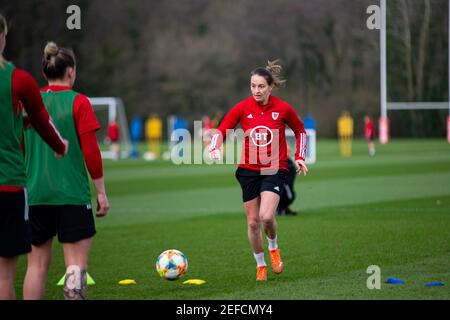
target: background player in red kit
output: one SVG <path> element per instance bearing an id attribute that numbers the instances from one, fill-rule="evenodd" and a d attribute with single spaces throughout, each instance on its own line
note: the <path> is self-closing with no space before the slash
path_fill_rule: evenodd
<path id="1" fill-rule="evenodd" d="M 54 126 L 46 110 L 41 98 L 38 85 L 29 74 L 4 60 L 3 53 L 6 44 L 7 26 L 6 19 L 0 14 L 0 206 L 1 210 L 0 217 L 0 300 L 9 299 L 15 299 L 14 278 L 18 256 L 27 253 L 31 250 L 31 246 L 28 228 L 28 212 L 25 168 L 21 143 L 23 135 L 23 130 L 22 105 L 28 115 L 29 122 L 44 140 L 58 155 L 64 155 L 67 150 L 65 143 Z"/>
<path id="2" fill-rule="evenodd" d="M 307 167 L 305 163 L 306 147 L 306 133 L 302 122 L 292 107 L 287 103 L 272 95 L 273 88 L 282 86 L 286 82 L 279 78 L 281 67 L 274 62 L 268 62 L 268 67 L 255 69 L 251 74 L 250 85 L 252 96 L 240 102 L 231 109 L 218 128 L 218 132 L 214 134 L 209 148 L 211 159 L 220 159 L 220 147 L 227 130 L 235 128 L 239 121 L 245 133 L 242 158 L 235 175 L 241 186 L 245 211 L 247 218 L 248 236 L 257 265 L 256 281 L 267 281 L 267 269 L 264 254 L 261 227 L 263 227 L 267 237 L 272 269 L 277 274 L 283 272 L 283 264 L 278 246 L 275 214 L 288 170 L 288 158 L 285 131 L 286 124 L 294 131 L 296 138 L 296 146 L 295 163 L 298 174 L 302 172 L 306 175 Z"/>
<path id="3" fill-rule="evenodd" d="M 373 157 L 373 155 L 374 157 L 376 152 L 375 148 L 374 139 L 375 135 L 374 128 L 373 124 L 369 116 L 365 116 L 364 120 L 365 124 L 365 137 L 368 143 L 368 147 L 369 155 Z"/>
<path id="4" fill-rule="evenodd" d="M 80 300 L 86 298 L 88 258 L 93 236 L 96 232 L 92 209 L 90 186 L 87 170 L 97 191 L 97 217 L 105 217 L 109 208 L 104 182 L 101 156 L 96 137 L 99 126 L 92 107 L 87 97 L 72 90 L 76 76 L 75 56 L 72 50 L 57 47 L 56 43 L 50 42 L 45 47 L 43 61 L 43 73 L 50 84 L 40 91 L 49 112 L 72 147 L 63 161 L 56 162 L 48 155 L 49 149 L 37 139 L 34 130 L 27 130 L 25 137 L 27 174 L 28 178 L 32 251 L 28 256 L 28 266 L 24 283 L 24 299 L 44 299 L 45 284 L 52 253 L 52 239 L 56 235 L 62 244 L 66 269 L 66 280 L 64 284 L 64 299 L 69 300 Z M 68 285 L 68 279 L 75 282 L 75 285 Z"/>
<path id="5" fill-rule="evenodd" d="M 119 142 L 120 138 L 119 127 L 116 121 L 114 120 L 113 120 L 109 122 L 108 127 L 108 136 L 110 140 L 111 146 L 111 151 L 113 156 L 113 160 L 119 160 L 120 156 L 120 146 Z"/>

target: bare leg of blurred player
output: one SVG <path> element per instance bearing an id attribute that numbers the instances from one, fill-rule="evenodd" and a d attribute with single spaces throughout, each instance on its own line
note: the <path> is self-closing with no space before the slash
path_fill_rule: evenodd
<path id="1" fill-rule="evenodd" d="M 41 245 L 37 246 L 32 245 L 32 251 L 28 255 L 28 264 L 25 278 L 24 282 L 23 289 L 24 300 L 43 300 L 45 295 L 45 287 L 52 256 L 52 239 L 51 239 Z"/>
<path id="2" fill-rule="evenodd" d="M 63 247 L 65 263 L 67 269 L 66 274 L 66 280 L 64 286 L 64 296 L 66 300 L 82 300 L 86 299 L 87 289 L 87 273 L 88 259 L 90 248 L 91 248 L 92 238 L 88 238 L 74 243 L 63 243 Z M 80 283 L 74 283 L 75 287 L 68 284 L 69 278 L 73 272 L 79 272 L 75 278 Z"/>
<path id="3" fill-rule="evenodd" d="M 373 141 L 372 141 L 368 143 L 369 150 L 369 154 L 371 157 L 375 156 L 376 151 L 375 149 L 375 145 Z"/>
<path id="4" fill-rule="evenodd" d="M 14 280 L 16 268 L 18 257 L 14 257 L 8 258 L 4 257 L 0 257 L 0 300 L 15 300 L 16 298 L 14 286 Z"/>
<path id="5" fill-rule="evenodd" d="M 111 146 L 111 150 L 113 155 L 113 160 L 117 160 L 116 161 L 120 159 L 120 144 L 116 142 L 112 142 Z"/>

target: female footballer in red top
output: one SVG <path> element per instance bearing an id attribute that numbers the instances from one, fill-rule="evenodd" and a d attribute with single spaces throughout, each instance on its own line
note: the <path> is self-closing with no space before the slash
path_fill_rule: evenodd
<path id="1" fill-rule="evenodd" d="M 14 278 L 18 256 L 32 250 L 28 230 L 28 212 L 26 184 L 26 177 L 21 142 L 23 135 L 23 129 L 22 106 L 28 114 L 29 122 L 39 134 L 42 139 L 59 155 L 64 155 L 67 151 L 67 146 L 55 128 L 46 110 L 39 92 L 39 87 L 33 78 L 26 72 L 15 67 L 3 59 L 3 51 L 6 44 L 7 26 L 6 19 L 0 14 L 0 126 L 1 130 L 0 145 L 0 205 L 1 209 L 0 218 L 0 300 L 16 298 L 14 287 Z"/>
<path id="2" fill-rule="evenodd" d="M 119 160 L 120 156 L 120 146 L 119 142 L 120 138 L 120 132 L 118 124 L 115 120 L 109 122 L 108 127 L 108 136 L 110 140 L 111 145 L 111 149 L 113 160 Z"/>
<path id="3" fill-rule="evenodd" d="M 274 62 L 268 62 L 268 67 L 255 69 L 251 74 L 250 85 L 252 96 L 235 105 L 220 124 L 217 133 L 213 135 L 209 149 L 211 159 L 220 160 L 220 146 L 229 129 L 234 129 L 239 121 L 244 132 L 244 141 L 242 158 L 235 175 L 241 186 L 245 211 L 247 218 L 248 236 L 257 265 L 256 281 L 267 281 L 267 269 L 264 257 L 263 242 L 261 231 L 262 226 L 267 237 L 272 270 L 279 275 L 283 270 L 283 264 L 278 246 L 275 214 L 288 170 L 288 160 L 285 132 L 286 124 L 294 131 L 296 138 L 296 146 L 295 163 L 298 174 L 302 173 L 306 175 L 308 170 L 305 162 L 306 148 L 306 133 L 302 122 L 293 108 L 287 103 L 272 95 L 273 88 L 282 86 L 285 81 L 280 79 L 281 67 Z"/>
<path id="4" fill-rule="evenodd" d="M 69 300 L 81 300 L 86 298 L 88 257 L 93 237 L 96 233 L 92 210 L 90 188 L 86 167 L 97 192 L 97 217 L 107 216 L 109 208 L 104 182 L 101 156 L 96 137 L 96 132 L 99 128 L 93 109 L 87 97 L 72 90 L 76 76 L 75 56 L 72 50 L 58 47 L 55 43 L 51 42 L 45 47 L 43 61 L 43 73 L 50 84 L 40 91 L 49 112 L 62 132 L 69 140 L 72 147 L 65 160 L 58 163 L 48 158 L 48 149 L 38 141 L 33 131 L 26 132 L 25 139 L 29 194 L 32 251 L 28 256 L 28 266 L 24 283 L 24 299 L 44 299 L 45 285 L 52 254 L 52 243 L 54 236 L 58 235 L 58 239 L 62 244 L 66 269 L 66 280 L 64 284 L 64 299 Z M 67 281 L 73 281 L 77 280 L 74 286 L 69 286 Z"/>
<path id="5" fill-rule="evenodd" d="M 365 116 L 364 118 L 365 126 L 365 137 L 368 143 L 368 146 L 369 154 L 371 157 L 375 156 L 376 151 L 374 141 L 375 132 L 374 130 L 374 126 L 369 116 Z"/>

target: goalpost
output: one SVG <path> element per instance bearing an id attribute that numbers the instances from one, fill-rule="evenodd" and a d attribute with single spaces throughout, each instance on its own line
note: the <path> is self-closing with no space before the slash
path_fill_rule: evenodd
<path id="1" fill-rule="evenodd" d="M 379 139 L 380 143 L 385 144 L 389 142 L 389 137 L 388 110 L 429 110 L 448 109 L 449 113 L 447 120 L 447 140 L 450 144 L 450 101 L 446 102 L 387 102 L 387 47 L 386 43 L 387 17 L 387 0 L 380 0 L 381 18 L 380 43 L 380 101 L 381 99 L 380 108 L 379 133 Z M 448 9 L 449 11 L 448 33 L 449 43 L 449 57 L 450 55 L 450 0 Z M 450 96 L 450 60 L 449 63 L 449 68 L 448 72 L 449 80 L 449 98 Z"/>
<path id="2" fill-rule="evenodd" d="M 119 141 L 121 158 L 127 158 L 131 150 L 131 145 L 127 119 L 126 116 L 124 105 L 121 99 L 117 97 L 88 97 L 92 105 L 97 118 L 100 124 L 100 128 L 97 134 L 97 138 L 100 143 L 102 158 L 107 159 L 113 159 L 113 155 L 109 148 L 110 143 L 108 135 L 108 126 L 111 121 L 114 121 L 118 124 L 120 140 Z"/>

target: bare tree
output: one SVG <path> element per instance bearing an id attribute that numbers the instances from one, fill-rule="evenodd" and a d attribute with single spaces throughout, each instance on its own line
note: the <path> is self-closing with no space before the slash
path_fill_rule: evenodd
<path id="1" fill-rule="evenodd" d="M 419 101 L 424 98 L 423 94 L 424 86 L 424 73 L 427 53 L 428 45 L 427 47 L 429 34 L 430 24 L 431 10 L 430 0 L 424 0 L 424 7 L 423 18 L 420 33 L 418 52 L 418 56 L 416 76 L 416 99 Z"/>
<path id="2" fill-rule="evenodd" d="M 408 101 L 414 101 L 414 86 L 413 63 L 413 55 L 411 37 L 410 19 L 409 8 L 406 0 L 401 0 L 397 3 L 400 7 L 400 10 L 402 18 L 403 28 L 403 44 L 405 48 L 405 64 L 407 77 L 408 91 L 407 97 Z"/>

